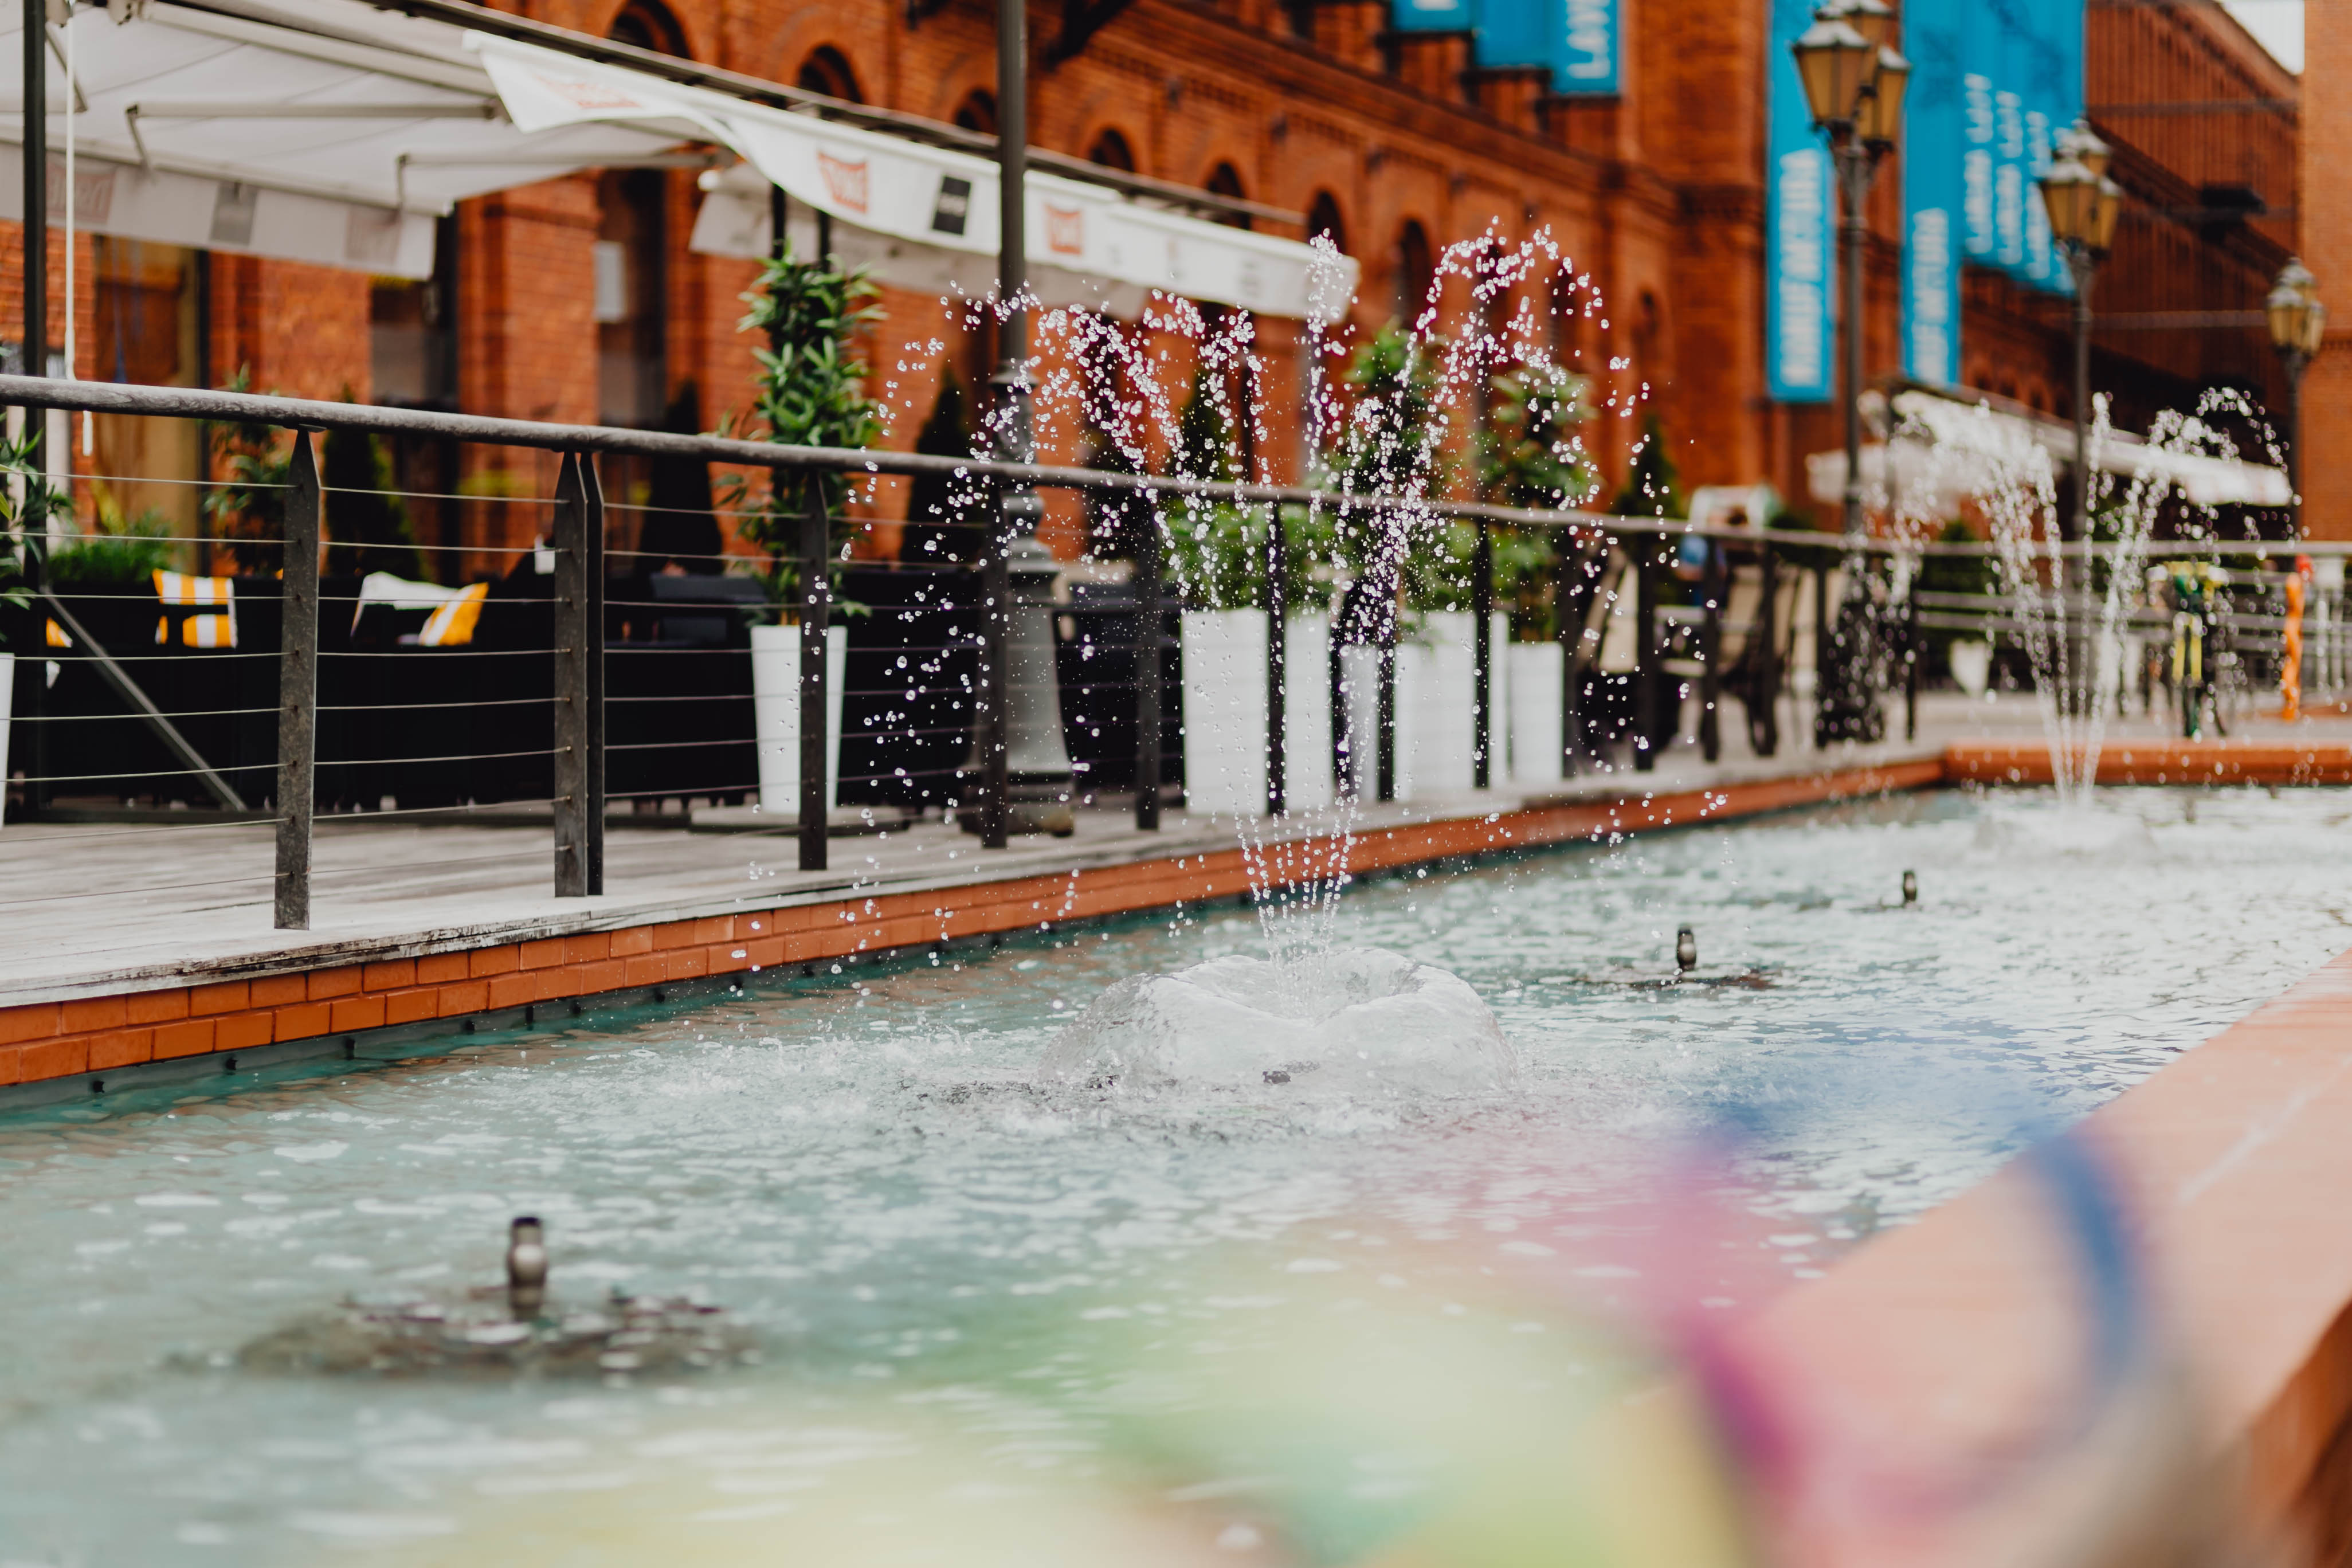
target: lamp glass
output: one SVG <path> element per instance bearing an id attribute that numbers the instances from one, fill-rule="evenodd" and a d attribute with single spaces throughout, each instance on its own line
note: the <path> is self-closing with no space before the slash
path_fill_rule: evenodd
<path id="1" fill-rule="evenodd" d="M 2083 165 L 2070 158 L 2055 164 L 2038 182 L 2053 239 L 2065 244 L 2084 244 L 2089 238 L 2094 218 L 2093 206 L 2099 181 Z"/>
<path id="2" fill-rule="evenodd" d="M 1840 17 L 1852 26 L 1874 48 L 1885 46 L 1891 35 L 1895 15 L 1894 8 L 1883 0 L 1843 0 L 1839 12 Z"/>
<path id="3" fill-rule="evenodd" d="M 1817 21 L 1791 44 L 1811 116 L 1816 124 L 1852 121 L 1874 53 L 1858 32 L 1843 21 L 1832 18 Z"/>
<path id="4" fill-rule="evenodd" d="M 2301 290 L 2283 280 L 2268 293 L 2264 308 L 2270 337 L 2274 346 L 2283 350 L 2299 349 L 2305 338 L 2306 320 L 2315 304 Z"/>
<path id="5" fill-rule="evenodd" d="M 2094 132 L 2086 121 L 2077 121 L 2072 131 L 2069 155 L 2096 177 L 2105 178 L 2112 157 L 2112 148 Z"/>
<path id="6" fill-rule="evenodd" d="M 1873 89 L 1864 101 L 1857 121 L 1857 132 L 1868 142 L 1889 145 L 1898 139 L 1902 127 L 1903 104 L 1911 66 L 1902 56 L 1890 48 L 1880 48 Z"/>
<path id="7" fill-rule="evenodd" d="M 2123 205 L 2123 192 L 2112 179 L 2097 178 L 2095 182 L 2095 193 L 2091 211 L 2091 231 L 2086 237 L 2092 248 L 2102 254 L 2111 251 Z"/>
<path id="8" fill-rule="evenodd" d="M 2325 304 L 2315 298 L 2308 298 L 2308 308 L 2304 323 L 2305 332 L 2302 349 L 2306 357 L 2315 357 L 2324 346 L 2327 313 Z"/>

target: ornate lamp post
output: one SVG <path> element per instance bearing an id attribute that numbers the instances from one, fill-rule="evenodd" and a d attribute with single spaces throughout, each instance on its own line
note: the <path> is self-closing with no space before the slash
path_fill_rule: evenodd
<path id="1" fill-rule="evenodd" d="M 2291 258 L 2283 268 L 2264 303 L 2269 334 L 2284 368 L 2287 384 L 2286 430 L 2288 478 L 2295 495 L 2297 534 L 2301 534 L 2300 455 L 2300 383 L 2305 370 L 2324 344 L 2327 310 L 2316 296 L 2316 279 L 2296 258 Z"/>
<path id="2" fill-rule="evenodd" d="M 1848 541 L 1858 541 L 1866 530 L 1860 469 L 1865 200 L 1876 167 L 1895 144 L 1900 131 L 1909 64 L 1886 43 L 1896 16 L 1885 0 L 1834 0 L 1815 12 L 1815 21 L 1791 46 L 1814 126 L 1829 137 L 1842 200 L 1844 363 L 1843 411 L 1846 467 L 1843 523 Z M 1876 712 L 1874 695 L 1864 689 L 1864 590 L 1857 557 L 1848 559 L 1846 603 L 1840 607 L 1837 643 L 1843 655 L 1833 677 L 1825 670 L 1820 681 L 1817 740 L 1870 738 Z"/>
<path id="3" fill-rule="evenodd" d="M 2092 291 L 2098 267 L 2109 251 L 2121 208 L 2121 191 L 2105 174 L 2112 151 L 2081 121 L 2058 140 L 2055 163 L 2038 183 L 2053 238 L 2066 263 L 2074 286 L 2074 494 L 2070 515 L 2062 521 L 2062 534 L 2072 541 L 2088 536 L 2090 475 L 2087 446 L 2091 397 L 2089 378 Z"/>

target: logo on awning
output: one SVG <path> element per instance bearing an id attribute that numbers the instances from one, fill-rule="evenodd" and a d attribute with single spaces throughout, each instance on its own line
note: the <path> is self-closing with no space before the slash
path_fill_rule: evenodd
<path id="1" fill-rule="evenodd" d="M 972 184 L 965 178 L 950 175 L 942 175 L 930 226 L 934 232 L 961 236 L 966 233 Z"/>
<path id="2" fill-rule="evenodd" d="M 531 75 L 540 84 L 577 109 L 596 111 L 643 110 L 647 106 L 625 90 L 604 82 L 554 78 L 534 70 Z"/>
<path id="3" fill-rule="evenodd" d="M 843 205 L 861 214 L 868 211 L 869 191 L 868 163 L 863 160 L 848 163 L 820 150 L 817 155 L 819 171 L 832 198 Z"/>
<path id="4" fill-rule="evenodd" d="M 1085 214 L 1083 209 L 1066 209 L 1047 204 L 1045 208 L 1047 244 L 1050 250 L 1057 255 L 1082 256 L 1085 249 Z"/>

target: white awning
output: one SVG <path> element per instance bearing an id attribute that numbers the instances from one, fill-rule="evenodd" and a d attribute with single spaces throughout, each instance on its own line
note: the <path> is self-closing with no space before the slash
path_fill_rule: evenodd
<path id="1" fill-rule="evenodd" d="M 50 221 L 65 221 L 63 153 L 71 90 L 64 71 L 68 26 L 79 85 L 75 226 L 86 231 L 422 279 L 433 270 L 433 220 L 459 200 L 585 168 L 666 155 L 683 140 L 708 138 L 699 126 L 598 122 L 526 132 L 512 122 L 461 27 L 383 12 L 356 0 L 236 0 L 220 11 L 153 1 L 120 23 L 100 8 L 81 9 L 53 33 L 49 75 Z M 6 70 L 0 87 L 0 141 L 22 146 L 21 79 Z M 0 216 L 22 219 L 21 153 L 0 153 Z M 0 58 L 21 58 L 21 6 L 0 13 Z"/>
<path id="2" fill-rule="evenodd" d="M 1862 452 L 1861 471 L 1866 488 L 1924 514 L 1948 516 L 1962 500 L 2014 481 L 2026 454 L 2039 450 L 2055 468 L 2073 461 L 2072 426 L 2046 417 L 2032 417 L 1915 390 L 1896 394 L 1890 406 L 1899 425 L 1892 445 L 1867 444 Z M 2091 440 L 2092 466 L 2128 485 L 2142 479 L 2175 489 L 2193 506 L 2286 506 L 2294 499 L 2287 476 L 2276 468 L 2233 458 L 2151 446 L 2141 436 L 2113 430 Z M 1841 499 L 1846 471 L 1843 452 L 1809 454 L 1807 463 L 1808 488 L 1815 500 L 1832 505 Z"/>
<path id="3" fill-rule="evenodd" d="M 997 167 L 992 160 L 841 124 L 494 37 L 471 38 L 515 126 L 527 130 L 603 124 L 705 127 L 702 134 L 737 151 L 747 163 L 705 179 L 706 196 L 691 241 L 698 252 L 756 258 L 770 253 L 770 185 L 782 188 L 795 206 L 831 215 L 835 252 L 896 286 L 981 297 L 992 293 L 999 241 Z M 1335 320 L 1354 290 L 1356 264 L 1335 252 L 1202 220 L 1075 179 L 1031 172 L 1025 183 L 1031 285 L 1046 304 L 1081 304 L 1130 316 L 1153 290 L 1292 319 Z"/>
<path id="4" fill-rule="evenodd" d="M 83 8 L 53 32 L 48 86 L 52 222 L 65 221 L 63 153 L 69 101 L 77 159 L 74 225 L 86 231 L 420 278 L 433 269 L 433 220 L 461 200 L 580 170 L 650 162 L 694 163 L 687 145 L 721 147 L 748 162 L 710 181 L 692 243 L 709 254 L 766 255 L 769 181 L 787 191 L 796 213 L 833 215 L 835 249 L 898 286 L 984 296 L 993 289 L 998 184 L 993 162 L 433 20 L 380 10 L 362 0 L 208 0 L 205 7 L 151 0 L 117 21 L 105 9 Z M 1335 319 L 1355 287 L 1353 261 L 1304 245 L 1202 221 L 1086 182 L 1033 173 L 1027 185 L 1033 283 L 1047 303 L 1083 303 L 1130 314 L 1153 289 L 1282 316 Z M 0 153 L 0 216 L 22 218 L 21 157 Z M 21 144 L 21 95 L 0 70 L 0 141 Z M 0 58 L 21 58 L 21 7 L 0 7 Z M 79 82 L 65 79 L 68 47 Z"/>

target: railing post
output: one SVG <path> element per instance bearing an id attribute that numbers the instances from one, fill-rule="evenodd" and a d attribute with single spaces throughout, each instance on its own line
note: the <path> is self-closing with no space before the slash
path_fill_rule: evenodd
<path id="1" fill-rule="evenodd" d="M 1010 812 L 1008 766 L 1009 648 L 1012 609 L 1008 522 L 1003 504 L 1006 485 L 1001 479 L 991 484 L 990 532 L 982 566 L 983 634 L 982 679 L 979 684 L 982 847 L 1005 848 L 1009 842 Z"/>
<path id="2" fill-rule="evenodd" d="M 310 927 L 318 658 L 320 480 L 310 432 L 298 428 L 294 433 L 284 519 L 277 795 L 278 808 L 274 891 L 274 923 L 278 930 L 305 930 Z"/>
<path id="3" fill-rule="evenodd" d="M 1473 576 L 1474 648 L 1474 788 L 1484 790 L 1492 787 L 1492 732 L 1494 567 L 1491 523 L 1483 518 L 1476 521 Z"/>
<path id="4" fill-rule="evenodd" d="M 1701 664 L 1699 734 L 1704 760 L 1711 764 L 1720 758 L 1720 710 L 1722 692 L 1720 671 L 1723 625 L 1728 595 L 1728 564 L 1724 545 L 1713 538 L 1706 540 L 1707 553 L 1702 582 L 1704 606 L 1700 647 Z"/>
<path id="5" fill-rule="evenodd" d="M 829 668 L 830 559 L 829 520 L 824 475 L 812 471 L 800 476 L 807 488 L 799 552 L 802 587 L 800 651 L 800 780 L 799 866 L 803 872 L 827 869 L 830 795 L 828 700 Z M 992 778 L 1003 777 L 1001 754 Z"/>
<path id="6" fill-rule="evenodd" d="M 1661 660 L 1657 623 L 1656 559 L 1660 552 L 1660 536 L 1654 533 L 1643 533 L 1634 560 L 1637 623 L 1633 751 L 1633 762 L 1636 772 L 1653 771 L 1656 762 L 1656 734 L 1660 726 Z"/>
<path id="7" fill-rule="evenodd" d="M 1160 639 L 1163 616 L 1160 575 L 1160 527 L 1156 506 L 1147 499 L 1134 577 L 1137 592 L 1136 672 L 1137 734 L 1135 823 L 1138 830 L 1155 831 L 1160 827 L 1160 788 L 1163 739 L 1161 730 L 1163 700 Z"/>
<path id="8" fill-rule="evenodd" d="M 1265 554 L 1267 637 L 1266 705 L 1267 815 L 1279 817 L 1286 812 L 1286 599 L 1287 542 L 1279 504 L 1268 503 Z"/>
<path id="9" fill-rule="evenodd" d="M 553 811 L 556 897 L 583 897 L 601 894 L 604 825 L 602 499 L 592 462 L 584 454 L 565 454 L 560 472 L 552 530 L 556 566 L 552 584 L 553 675 Z"/>
<path id="10" fill-rule="evenodd" d="M 1906 592 L 1905 618 L 1905 649 L 1906 741 L 1916 741 L 1917 730 L 1917 708 L 1922 657 L 1916 594 L 1919 581 L 1918 572 L 1916 568 Z"/>

